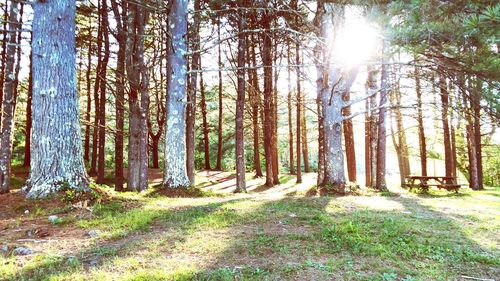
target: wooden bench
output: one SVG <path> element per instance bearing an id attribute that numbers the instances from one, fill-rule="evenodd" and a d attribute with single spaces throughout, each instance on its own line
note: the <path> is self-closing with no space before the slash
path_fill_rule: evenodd
<path id="1" fill-rule="evenodd" d="M 413 188 L 419 188 L 423 190 L 428 190 L 430 187 L 434 186 L 440 189 L 445 189 L 448 191 L 453 191 L 457 192 L 461 186 L 460 184 L 457 184 L 457 177 L 437 176 L 424 176 L 410 175 L 405 178 L 405 184 L 402 186 L 405 188 L 409 188 L 410 190 Z"/>

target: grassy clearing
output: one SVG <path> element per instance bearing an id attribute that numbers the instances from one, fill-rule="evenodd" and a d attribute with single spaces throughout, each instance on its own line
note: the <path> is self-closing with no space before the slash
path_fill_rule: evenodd
<path id="1" fill-rule="evenodd" d="M 499 232 L 500 188 L 480 192 L 462 191 L 457 195 L 437 191 L 422 195 L 395 189 L 388 193 L 367 196 L 321 197 L 285 196 L 285 191 L 270 197 L 259 192 L 242 195 L 211 196 L 211 192 L 196 198 L 169 198 L 144 194 L 123 194 L 120 199 L 93 206 L 91 213 L 86 215 L 69 211 L 62 218 L 70 223 L 53 225 L 55 231 L 77 233 L 70 237 L 55 233 L 58 242 L 26 246 L 39 247 L 40 253 L 24 257 L 8 255 L 0 256 L 0 279 L 15 280 L 453 280 L 465 275 L 480 278 L 498 278 L 500 271 Z M 45 218 L 50 213 L 40 210 L 28 219 Z M 98 231 L 100 237 L 92 238 L 86 234 L 91 230 Z M 56 246 L 70 241 L 72 246 Z"/>

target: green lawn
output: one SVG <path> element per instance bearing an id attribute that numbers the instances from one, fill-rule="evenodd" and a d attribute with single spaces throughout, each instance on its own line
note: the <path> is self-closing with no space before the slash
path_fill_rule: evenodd
<path id="1" fill-rule="evenodd" d="M 0 279 L 15 280 L 458 280 L 464 276 L 487 279 L 498 279 L 500 275 L 500 253 L 499 249 L 500 225 L 500 188 L 490 188 L 480 193 L 462 189 L 459 194 L 433 191 L 429 194 L 415 194 L 394 188 L 391 193 L 378 194 L 371 192 L 361 196 L 331 197 L 305 197 L 303 192 L 293 192 L 293 180 L 286 182 L 290 187 L 286 192 L 277 187 L 275 192 L 268 190 L 239 195 L 214 196 L 213 192 L 202 192 L 200 198 L 166 198 L 153 193 L 117 195 L 113 201 L 93 206 L 90 211 L 84 209 L 62 210 L 59 205 L 19 219 L 4 220 L 6 233 L 0 241 L 13 247 L 21 245 L 39 250 L 36 254 L 26 256 L 0 255 Z M 34 223 L 47 225 L 52 234 L 43 241 L 19 242 L 15 231 Z M 61 219 L 55 226 L 46 222 L 47 216 L 58 212 Z M 97 232 L 99 237 L 89 237 L 89 231 Z"/>

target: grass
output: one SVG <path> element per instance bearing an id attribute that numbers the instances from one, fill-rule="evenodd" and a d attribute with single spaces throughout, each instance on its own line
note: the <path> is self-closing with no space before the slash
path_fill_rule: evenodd
<path id="1" fill-rule="evenodd" d="M 52 226 L 59 242 L 54 245 L 38 245 L 43 251 L 31 256 L 19 257 L 10 255 L 0 256 L 0 279 L 12 280 L 260 280 L 455 280 L 464 275 L 480 278 L 495 278 L 500 276 L 500 253 L 498 248 L 500 224 L 500 188 L 492 188 L 482 192 L 463 191 L 457 196 L 434 191 L 424 195 L 393 189 L 390 193 L 340 197 L 265 196 L 259 193 L 221 196 L 211 196 L 170 198 L 159 195 L 141 194 L 126 194 L 121 198 L 94 205 L 90 214 L 83 215 L 73 210 L 64 214 L 65 224 Z M 38 206 L 26 219 L 44 219 L 51 213 Z M 91 238 L 86 235 L 90 230 L 99 230 L 99 238 Z M 77 233 L 73 236 L 67 237 L 56 231 Z M 292 180 L 283 178 L 284 182 Z"/>

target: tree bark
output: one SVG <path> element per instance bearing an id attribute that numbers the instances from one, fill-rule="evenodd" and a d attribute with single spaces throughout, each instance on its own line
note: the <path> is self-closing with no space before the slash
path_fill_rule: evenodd
<path id="1" fill-rule="evenodd" d="M 32 107 L 33 85 L 33 80 L 32 65 L 33 53 L 30 49 L 30 70 L 29 75 L 28 88 L 26 108 L 26 120 L 25 141 L 24 156 L 23 167 L 29 167 L 31 160 L 31 141 L 32 119 Z"/>
<path id="2" fill-rule="evenodd" d="M 249 72 L 249 78 L 251 87 L 250 92 L 251 96 L 252 115 L 253 137 L 253 158 L 255 173 L 255 177 L 262 177 L 263 175 L 261 164 L 260 155 L 260 135 L 259 116 L 261 100 L 260 97 L 260 87 L 259 87 L 257 70 L 252 68 Z M 246 43 L 252 43 L 247 45 L 250 52 L 249 61 L 251 61 L 253 67 L 257 67 L 256 58 L 254 38 L 253 35 L 250 35 L 251 41 Z"/>
<path id="3" fill-rule="evenodd" d="M 266 167 L 266 186 L 270 187 L 274 186 L 273 152 L 273 124 L 273 92 L 272 49 L 272 40 L 270 32 L 270 20 L 269 11 L 265 11 L 262 20 L 262 28 L 267 31 L 262 34 L 263 42 L 261 49 L 262 62 L 264 67 L 264 125 L 263 123 L 264 131 L 264 142 L 266 145 L 264 146 Z"/>
<path id="4" fill-rule="evenodd" d="M 186 154 L 186 142 L 185 138 L 186 134 L 186 97 L 187 62 L 186 58 L 187 48 L 186 38 L 187 34 L 187 24 L 188 0 L 180 0 L 172 2 L 169 18 L 169 32 L 171 35 L 171 44 L 169 50 L 169 56 L 170 72 L 168 76 L 168 92 L 166 100 L 167 104 L 166 108 L 165 143 L 165 164 L 164 179 L 163 186 L 169 188 L 187 188 L 191 183 L 187 175 Z"/>
<path id="5" fill-rule="evenodd" d="M 379 190 L 387 190 L 385 177 L 386 173 L 386 128 L 387 106 L 387 97 L 389 90 L 390 85 L 389 84 L 388 67 L 386 63 L 388 62 L 387 43 L 384 39 L 382 50 L 383 61 L 381 73 L 381 86 L 378 121 L 377 153 L 376 156 L 377 161 L 376 170 L 376 185 L 375 187 Z"/>
<path id="6" fill-rule="evenodd" d="M 291 54 L 290 41 L 287 41 L 287 74 L 288 88 L 287 103 L 288 119 L 289 147 L 289 170 L 291 175 L 295 174 L 295 162 L 293 140 L 294 140 L 293 133 L 293 126 L 292 121 L 293 117 L 292 108 L 292 100 L 291 77 Z"/>
<path id="7" fill-rule="evenodd" d="M 441 115 L 443 126 L 444 149 L 445 151 L 445 162 L 446 176 L 450 178 L 453 174 L 453 166 L 454 166 L 452 157 L 451 140 L 448 116 L 449 99 L 449 95 L 446 82 L 446 78 L 443 76 L 442 69 L 439 69 L 439 87 L 440 91 L 441 99 L 442 110 Z"/>
<path id="8" fill-rule="evenodd" d="M 353 125 L 351 118 L 343 121 L 344 137 L 345 143 L 346 159 L 348 175 L 348 180 L 355 183 L 357 181 L 356 166 L 356 158 L 354 138 Z M 351 116 L 351 108 L 352 107 L 348 106 L 343 108 L 343 116 Z M 343 95 L 343 102 L 350 102 L 350 91 L 346 91 Z"/>
<path id="9" fill-rule="evenodd" d="M 216 170 L 222 170 L 222 159 L 223 153 L 222 148 L 223 142 L 222 133 L 223 111 L 223 88 L 222 73 L 221 68 L 222 70 L 223 64 L 222 66 L 221 44 L 218 44 L 218 69 L 219 67 L 218 75 L 218 136 L 217 153 Z M 221 39 L 221 33 L 220 16 L 218 16 L 217 21 L 217 33 L 218 43 Z"/>
<path id="10" fill-rule="evenodd" d="M 246 35 L 243 30 L 246 30 L 246 23 L 245 12 L 240 12 L 238 19 L 238 43 L 237 66 L 238 66 L 237 73 L 237 89 L 236 112 L 236 146 L 235 150 L 236 154 L 236 192 L 246 192 L 245 171 L 245 158 L 244 135 L 244 123 L 245 89 L 245 69 Z"/>
<path id="11" fill-rule="evenodd" d="M 6 60 L 7 50 L 7 40 L 8 42 L 7 36 L 8 32 L 7 30 L 7 26 L 9 15 L 9 11 L 8 6 L 9 0 L 5 0 L 3 7 L 3 20 L 2 43 L 2 48 L 0 66 L 0 117 L 1 115 L 3 110 L 1 105 L 3 104 L 4 89 L 5 75 Z"/>
<path id="12" fill-rule="evenodd" d="M 100 99 L 99 90 L 101 83 L 100 75 L 102 74 L 101 68 L 102 64 L 102 44 L 103 39 L 102 20 L 101 5 L 101 1 L 98 1 L 98 18 L 97 25 L 98 29 L 97 36 L 97 46 L 96 50 L 97 54 L 97 64 L 95 72 L 94 89 L 93 95 L 94 97 L 94 124 L 92 140 L 91 165 L 89 173 L 92 176 L 96 176 L 98 167 L 99 140 L 100 114 Z"/>
<path id="13" fill-rule="evenodd" d="M 99 79 L 100 86 L 99 87 L 100 92 L 99 101 L 99 116 L 98 139 L 99 137 L 98 146 L 98 166 L 96 184 L 103 184 L 105 181 L 105 153 L 106 119 L 106 95 L 107 73 L 107 68 L 110 54 L 109 29 L 108 11 L 107 0 L 102 0 L 101 9 L 102 38 L 104 45 L 104 53 L 101 64 Z"/>
<path id="14" fill-rule="evenodd" d="M 116 116 L 115 155 L 115 191 L 123 191 L 124 187 L 124 123 L 125 101 L 126 66 L 127 49 L 127 33 L 125 29 L 127 20 L 127 12 L 126 1 L 121 1 L 121 13 L 118 4 L 116 0 L 112 0 L 111 4 L 117 28 L 116 39 L 118 43 L 116 75 L 116 80 L 115 84 L 116 90 Z M 89 68 L 91 63 L 89 53 Z M 88 86 L 89 94 L 90 92 L 90 87 Z M 88 118 L 90 122 L 90 116 Z"/>
<path id="15" fill-rule="evenodd" d="M 303 96 L 303 101 L 301 105 L 302 106 L 301 113 L 301 124 L 302 128 L 301 129 L 302 147 L 302 151 L 304 163 L 304 170 L 305 174 L 310 172 L 309 159 L 308 145 L 307 138 L 307 127 L 306 120 L 305 103 L 304 98 Z"/>
<path id="16" fill-rule="evenodd" d="M 365 165 L 366 181 L 365 185 L 371 187 L 375 187 L 376 171 L 376 165 L 377 157 L 376 159 L 377 147 L 377 117 L 375 109 L 377 104 L 376 100 L 378 88 L 378 81 L 377 76 L 379 72 L 377 69 L 372 66 L 368 66 L 368 77 L 366 83 L 366 90 L 370 97 L 367 101 L 368 107 L 368 121 L 366 127 L 367 131 L 366 134 L 366 138 L 365 142 L 367 143 L 367 151 L 365 151 Z"/>
<path id="17" fill-rule="evenodd" d="M 190 81 L 188 88 L 186 112 L 187 113 L 186 120 L 186 141 L 187 173 L 191 185 L 195 185 L 195 134 L 196 130 L 195 126 L 196 114 L 196 99 L 197 77 L 197 71 L 190 73 L 189 77 Z M 200 13 L 201 5 L 201 0 L 194 0 L 194 13 L 193 18 L 191 39 L 193 54 L 191 58 L 191 69 L 196 70 L 200 69 L 200 37 L 199 33 L 201 17 Z"/>
<path id="18" fill-rule="evenodd" d="M 427 176 L 427 155 L 426 142 L 424 126 L 423 120 L 422 97 L 421 89 L 420 74 L 419 67 L 415 66 L 415 81 L 416 85 L 417 105 L 417 120 L 418 124 L 419 146 L 420 156 L 421 172 L 422 176 Z"/>
<path id="19" fill-rule="evenodd" d="M 5 70 L 5 79 L 3 92 L 2 109 L 2 113 L 0 121 L 0 193 L 9 193 L 10 183 L 10 176 L 12 149 L 12 139 L 14 122 L 15 104 L 15 80 L 16 80 L 14 67 L 16 58 L 15 57 L 17 49 L 16 45 L 16 35 L 20 33 L 21 23 L 18 18 L 19 7 L 19 3 L 15 0 L 11 2 L 9 9 L 9 21 L 7 34 L 8 42 L 6 53 Z"/>
<path id="20" fill-rule="evenodd" d="M 91 123 L 91 105 L 92 101 L 91 88 L 91 80 L 92 58 L 92 22 L 89 18 L 89 33 L 88 35 L 89 37 L 87 57 L 86 83 L 87 96 L 86 107 L 86 113 L 85 122 L 86 120 L 85 128 L 84 151 L 84 161 L 90 161 L 90 145 Z"/>
<path id="21" fill-rule="evenodd" d="M 27 198 L 37 198 L 44 197 L 63 188 L 82 190 L 88 190 L 89 179 L 85 170 L 82 151 L 82 144 L 78 108 L 78 96 L 76 84 L 76 70 L 75 25 L 76 1 L 58 0 L 44 2 L 36 1 L 32 5 L 34 11 L 33 26 L 33 85 L 33 116 L 31 169 L 29 179 L 26 184 Z"/>
<path id="22" fill-rule="evenodd" d="M 209 132 L 207 118 L 207 111 L 206 100 L 204 84 L 203 77 L 203 73 L 200 73 L 200 95 L 201 99 L 200 103 L 202 116 L 203 135 L 204 151 L 204 166 L 205 170 L 211 170 L 210 164 L 209 139 Z"/>
<path id="23" fill-rule="evenodd" d="M 126 59 L 127 77 L 130 85 L 129 96 L 129 126 L 128 173 L 127 190 L 132 191 L 144 191 L 148 186 L 148 124 L 149 114 L 148 79 L 147 71 L 144 60 L 144 38 L 145 30 L 148 20 L 148 12 L 142 6 L 142 2 L 128 2 L 128 8 L 127 29 L 128 33 L 126 47 Z"/>

